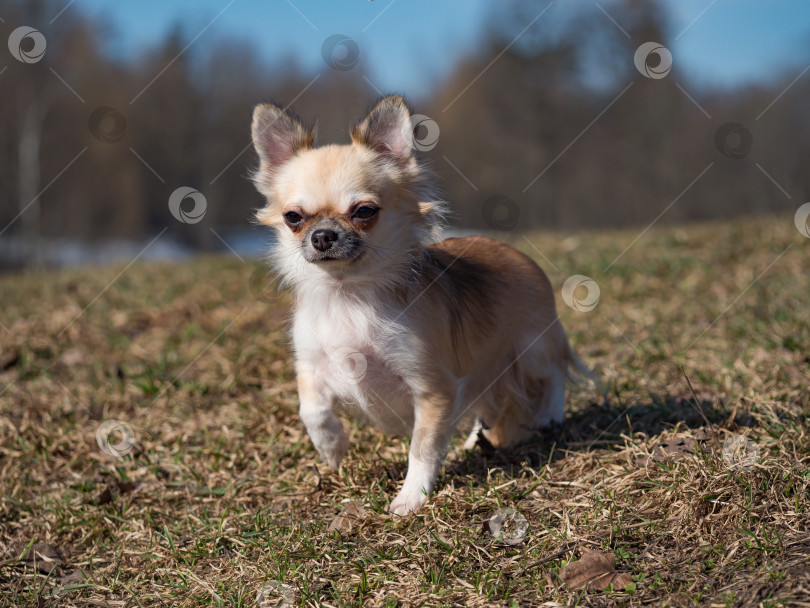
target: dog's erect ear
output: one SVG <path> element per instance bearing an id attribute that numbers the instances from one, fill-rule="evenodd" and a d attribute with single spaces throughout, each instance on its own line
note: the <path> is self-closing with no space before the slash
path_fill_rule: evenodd
<path id="1" fill-rule="evenodd" d="M 252 137 L 254 146 L 261 162 L 261 171 L 270 170 L 278 167 L 286 162 L 299 150 L 311 148 L 314 144 L 315 134 L 315 129 L 305 127 L 300 120 L 275 104 L 260 104 L 254 109 L 252 125 Z"/>
<path id="2" fill-rule="evenodd" d="M 364 145 L 401 163 L 405 163 L 412 155 L 413 129 L 409 111 L 402 97 L 396 96 L 388 96 L 377 103 L 365 118 L 352 129 L 351 138 L 357 144 Z"/>

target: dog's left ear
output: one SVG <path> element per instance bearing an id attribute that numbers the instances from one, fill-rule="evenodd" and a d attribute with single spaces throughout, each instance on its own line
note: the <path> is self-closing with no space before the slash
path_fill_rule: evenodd
<path id="1" fill-rule="evenodd" d="M 352 129 L 351 136 L 354 143 L 366 146 L 402 164 L 412 158 L 413 127 L 411 121 L 410 112 L 402 97 L 393 95 L 384 98 L 375 105 L 365 118 Z"/>

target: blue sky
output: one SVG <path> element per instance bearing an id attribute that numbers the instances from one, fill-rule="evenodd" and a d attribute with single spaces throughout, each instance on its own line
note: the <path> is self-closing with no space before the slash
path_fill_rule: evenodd
<path id="1" fill-rule="evenodd" d="M 193 46 L 205 46 L 220 38 L 238 39 L 252 44 L 260 55 L 270 60 L 292 55 L 305 67 L 314 70 L 322 69 L 321 46 L 326 37 L 339 32 L 356 40 L 373 83 L 383 91 L 402 91 L 416 96 L 425 94 L 450 71 L 459 57 L 475 53 L 482 46 L 483 32 L 496 6 L 509 6 L 505 0 L 78 0 L 66 10 L 81 10 L 106 20 L 113 28 L 111 52 L 129 57 L 158 42 L 173 25 L 180 23 L 190 39 L 205 29 Z M 810 52 L 810 1 L 801 0 L 673 0 L 667 3 L 672 23 L 671 49 L 674 58 L 697 85 L 729 86 L 796 75 L 806 66 Z M 603 18 L 605 28 L 615 27 L 592 0 L 557 0 L 536 26 L 553 21 L 555 11 L 568 11 L 574 5 Z M 613 0 L 599 0 L 599 5 L 609 13 Z M 549 3 L 542 0 L 536 3 L 539 11 Z"/>

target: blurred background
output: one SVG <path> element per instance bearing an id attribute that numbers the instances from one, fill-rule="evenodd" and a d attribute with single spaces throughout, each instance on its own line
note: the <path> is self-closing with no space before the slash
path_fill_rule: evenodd
<path id="1" fill-rule="evenodd" d="M 805 0 L 629 0 L 510 2 L 479 0 L 355 0 L 338 3 L 331 0 L 197 0 L 122 2 L 99 0 L 0 0 L 0 66 L 0 270 L 144 259 L 177 259 L 213 249 L 259 256 L 269 236 L 250 221 L 261 200 L 247 177 L 256 162 L 248 134 L 253 105 L 271 99 L 319 123 L 319 143 L 348 141 L 348 129 L 377 97 L 392 92 L 404 93 L 418 114 L 415 135 L 454 211 L 451 221 L 457 229 L 502 231 L 560 230 L 689 222 L 758 214 L 788 214 L 810 199 L 810 11 Z"/>

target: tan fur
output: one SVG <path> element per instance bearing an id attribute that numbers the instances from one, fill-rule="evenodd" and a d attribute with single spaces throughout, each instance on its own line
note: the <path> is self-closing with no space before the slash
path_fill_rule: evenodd
<path id="1" fill-rule="evenodd" d="M 546 275 L 532 260 L 507 245 L 482 236 L 431 242 L 445 207 L 432 193 L 429 173 L 412 152 L 410 114 L 400 97 L 381 100 L 351 132 L 352 145 L 313 147 L 314 132 L 274 105 L 258 106 L 253 119 L 254 141 L 262 164 L 254 179 L 268 203 L 256 218 L 277 230 L 278 243 L 273 255 L 282 278 L 293 288 L 296 300 L 293 332 L 302 416 L 313 442 L 330 466 L 338 466 L 348 448 L 348 441 L 333 408 L 342 401 L 382 428 L 412 435 L 409 466 L 403 489 L 391 505 L 392 513 L 405 514 L 421 505 L 433 486 L 452 432 L 463 418 L 478 419 L 484 437 L 498 447 L 525 440 L 539 427 L 563 419 L 564 383 L 571 365 L 581 370 L 556 314 L 553 289 Z M 475 430 L 465 446 L 472 447 L 478 434 Z"/>

